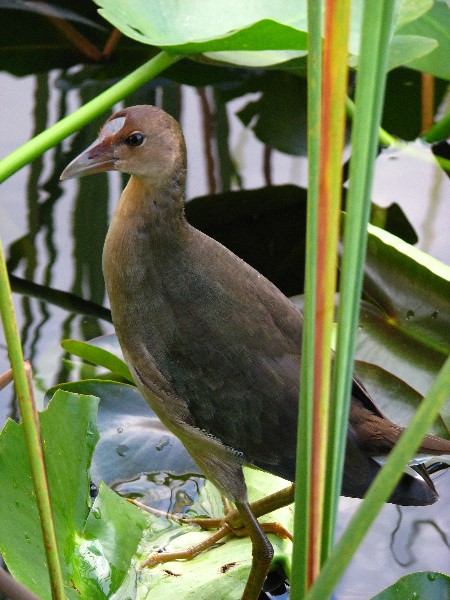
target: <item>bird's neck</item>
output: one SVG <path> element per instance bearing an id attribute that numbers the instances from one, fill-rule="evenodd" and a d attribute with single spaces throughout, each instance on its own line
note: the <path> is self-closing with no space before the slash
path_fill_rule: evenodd
<path id="1" fill-rule="evenodd" d="M 163 182 L 132 176 L 123 192 L 115 212 L 111 226 L 115 229 L 120 228 L 125 228 L 129 234 L 142 232 L 146 238 L 156 241 L 160 238 L 167 239 L 179 237 L 186 226 L 184 210 L 185 177 L 183 172 L 177 172 Z"/>
<path id="2" fill-rule="evenodd" d="M 188 233 L 188 226 L 184 216 L 184 177 L 177 175 L 163 185 L 158 182 L 154 183 L 148 179 L 142 179 L 132 176 L 121 197 L 112 220 L 105 243 L 103 255 L 103 268 L 107 286 L 116 284 L 125 288 L 130 286 L 139 288 L 154 269 L 164 269 L 164 264 L 178 254 Z"/>

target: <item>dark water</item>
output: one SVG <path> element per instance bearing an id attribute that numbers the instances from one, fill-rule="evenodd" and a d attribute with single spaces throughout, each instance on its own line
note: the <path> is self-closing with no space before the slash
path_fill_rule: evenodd
<path id="1" fill-rule="evenodd" d="M 104 118 L 102 117 L 73 140 L 65 142 L 13 176 L 1 186 L 0 213 L 0 233 L 16 290 L 27 290 L 32 296 L 15 293 L 14 300 L 26 358 L 32 361 L 36 394 L 40 402 L 47 388 L 61 381 L 74 380 L 86 374 L 85 369 L 72 362 L 61 349 L 60 341 L 66 338 L 87 339 L 113 332 L 111 324 L 94 314 L 87 315 L 63 306 L 67 298 L 55 303 L 48 300 L 49 289 L 62 290 L 107 307 L 101 268 L 101 250 L 110 216 L 122 186 L 121 177 L 116 174 L 60 183 L 57 178 L 68 160 L 72 145 L 79 151 L 90 143 Z M 385 507 L 342 580 L 336 598 L 368 598 L 407 573 L 420 570 L 450 570 L 450 475 L 443 473 L 435 479 L 443 499 L 432 507 L 403 509 L 392 506 Z M 224 171 L 218 167 L 221 147 L 205 134 L 208 116 L 205 112 L 205 98 L 195 88 L 183 87 L 181 119 L 187 140 L 189 165 L 188 197 L 192 198 L 225 188 L 258 188 L 268 183 L 305 185 L 306 181 L 306 160 L 273 151 L 269 156 L 264 146 L 237 118 L 236 111 L 256 95 L 230 101 L 227 105 L 229 133 L 228 149 L 235 170 L 224 183 Z M 398 202 L 419 234 L 419 247 L 449 263 L 450 193 L 448 179 L 425 162 L 406 157 L 392 157 L 387 154 L 380 159 L 373 197 L 382 204 Z M 0 153 L 2 157 L 97 93 L 96 88 L 64 91 L 59 80 L 62 73 L 55 71 L 48 75 L 30 76 L 19 79 L 5 74 L 0 75 L 2 110 L 0 121 Z M 10 416 L 17 419 L 17 409 L 11 387 L 0 392 L 0 423 Z M 343 529 L 358 505 L 358 501 L 341 498 L 339 530 Z M 152 88 L 137 95 L 134 102 L 164 103 L 164 91 Z M 6 348 L 0 339 L 0 372 L 7 368 Z M 215 102 L 207 90 L 206 100 L 212 108 Z M 22 280 L 31 281 L 38 285 L 30 290 Z M 399 181 L 398 161 L 402 163 L 403 179 Z"/>

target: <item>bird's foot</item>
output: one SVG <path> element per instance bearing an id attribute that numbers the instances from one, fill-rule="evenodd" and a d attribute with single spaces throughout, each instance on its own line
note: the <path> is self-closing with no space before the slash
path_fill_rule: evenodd
<path id="1" fill-rule="evenodd" d="M 227 524 L 223 524 L 220 528 L 205 540 L 202 542 L 184 550 L 169 552 L 154 552 L 141 564 L 141 568 L 148 567 L 152 567 L 158 564 L 176 560 L 190 560 L 212 547 L 225 537 L 231 534 L 232 530 Z"/>
<path id="2" fill-rule="evenodd" d="M 175 560 L 190 560 L 212 547 L 228 536 L 244 537 L 249 535 L 248 529 L 244 524 L 237 509 L 233 509 L 226 499 L 224 499 L 225 515 L 220 518 L 188 518 L 161 511 L 147 506 L 134 499 L 129 499 L 130 502 L 151 513 L 185 524 L 192 524 L 208 530 L 217 529 L 213 534 L 200 543 L 185 550 L 170 552 L 154 552 L 142 563 L 141 568 L 148 567 Z M 275 502 L 268 497 L 250 506 L 260 516 L 292 501 L 293 487 L 281 491 L 285 494 L 278 495 Z M 284 539 L 293 539 L 291 533 L 279 523 L 275 522 L 259 524 L 263 532 L 275 534 Z"/>

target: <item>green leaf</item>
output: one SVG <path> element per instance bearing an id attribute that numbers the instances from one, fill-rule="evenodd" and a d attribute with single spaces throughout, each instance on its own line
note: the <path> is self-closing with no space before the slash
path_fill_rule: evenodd
<path id="1" fill-rule="evenodd" d="M 137 509 L 106 488 L 102 489 L 91 511 L 89 467 L 98 434 L 96 426 L 98 399 L 92 396 L 82 396 L 57 390 L 46 411 L 39 413 L 48 479 L 67 597 L 80 599 L 79 590 L 84 598 L 107 598 L 122 584 L 133 554 L 142 535 L 145 519 Z M 0 436 L 0 485 L 2 492 L 0 507 L 0 551 L 11 573 L 41 598 L 50 600 L 51 596 L 39 517 L 29 469 L 22 425 L 8 420 Z"/>
<path id="2" fill-rule="evenodd" d="M 399 10 L 396 26 L 398 28 L 407 23 L 413 22 L 427 12 L 431 8 L 433 4 L 433 0 L 402 0 Z"/>
<path id="3" fill-rule="evenodd" d="M 60 391 L 56 393 L 47 410 L 40 414 L 40 418 L 47 472 L 64 578 L 67 582 L 71 576 L 70 564 L 75 544 L 74 533 L 82 530 L 89 512 L 89 465 L 98 435 L 95 423 L 98 400 L 91 396 L 78 396 Z M 22 425 L 8 420 L 0 436 L 0 487 L 2 491 L 0 507 L 0 550 L 12 575 L 44 599 L 51 597 L 41 530 L 35 496 L 29 468 Z"/>
<path id="4" fill-rule="evenodd" d="M 134 384 L 134 381 L 128 367 L 124 361 L 123 356 L 118 343 L 117 336 L 112 335 L 101 336 L 87 342 L 72 340 L 64 340 L 60 343 L 66 351 L 96 365 L 102 366 L 119 375 Z"/>
<path id="5" fill-rule="evenodd" d="M 374 596 L 372 600 L 450 600 L 450 577 L 446 574 L 429 571 L 430 572 L 418 572 L 407 575 L 401 578 L 394 584 L 380 593 Z"/>
<path id="6" fill-rule="evenodd" d="M 73 561 L 76 566 L 74 584 L 84 598 L 110 598 L 127 579 L 131 560 L 141 539 L 146 521 L 145 515 L 102 483 L 99 489 L 99 493 L 88 516 L 85 527 L 82 533 L 76 536 L 75 552 Z"/>
<path id="7" fill-rule="evenodd" d="M 258 51 L 273 51 L 268 59 L 270 64 L 280 63 L 305 53 L 307 46 L 305 2 L 285 2 L 282 7 L 266 0 L 253 1 L 243 4 L 237 0 L 228 1 L 226 11 L 220 9 L 215 1 L 195 0 L 187 4 L 179 3 L 170 10 L 165 2 L 150 3 L 140 0 L 124 5 L 111 0 L 97 0 L 101 15 L 126 35 L 140 42 L 153 45 L 175 54 L 185 54 L 208 53 L 209 57 L 231 63 L 235 62 L 233 53 L 237 52 L 237 63 L 242 65 L 243 53 Z M 263 54 L 251 56 L 252 66 L 269 64 Z M 218 56 L 216 52 L 227 53 Z"/>
<path id="8" fill-rule="evenodd" d="M 251 563 L 251 542 L 249 538 L 231 538 L 224 544 L 213 548 L 190 561 L 170 561 L 142 571 L 137 582 L 137 600 L 152 597 L 176 598 L 180 600 L 195 600 L 199 598 L 221 598 L 225 600 L 237 600 L 241 597 L 248 575 Z M 145 540 L 140 548 L 143 558 L 149 553 L 159 548 L 173 551 L 185 549 L 208 538 L 212 532 L 195 530 L 194 526 L 175 524 L 168 524 L 165 520 L 149 515 L 150 526 L 144 536 Z M 250 469 L 244 469 L 251 502 L 286 486 L 287 482 L 262 472 Z M 223 516 L 219 492 L 207 481 L 189 514 L 218 517 Z M 290 571 L 291 542 L 270 534 L 269 538 L 274 548 L 274 558 L 272 568 L 280 567 L 288 576 Z M 261 518 L 262 522 L 278 522 L 292 532 L 292 506 L 275 511 Z"/>
<path id="9" fill-rule="evenodd" d="M 98 485 L 102 481 L 111 484 L 122 481 L 132 481 L 147 473 L 172 472 L 180 475 L 198 473 L 198 469 L 178 439 L 162 425 L 136 387 L 130 385 L 95 379 L 62 384 L 47 391 L 47 398 L 53 394 L 56 389 L 62 389 L 68 392 L 94 395 L 100 399 L 98 414 L 98 427 L 100 435 L 92 460 L 91 477 L 94 483 Z"/>
<path id="10" fill-rule="evenodd" d="M 389 50 L 388 71 L 403 65 L 411 66 L 412 62 L 429 54 L 435 50 L 438 46 L 438 42 L 434 39 L 429 37 L 414 35 L 394 35 Z"/>
<path id="11" fill-rule="evenodd" d="M 424 14 L 418 19 L 411 23 L 407 23 L 396 32 L 399 34 L 418 35 L 436 40 L 438 46 L 430 53 L 409 63 L 408 66 L 417 70 L 426 72 L 443 79 L 450 80 L 450 62 L 448 58 L 450 55 L 450 10 L 448 4 L 443 0 L 435 0 L 430 10 Z"/>
<path id="12" fill-rule="evenodd" d="M 363 290 L 370 303 L 363 303 L 357 343 L 356 358 L 376 364 L 406 382 L 424 396 L 450 352 L 450 313 L 449 309 L 450 287 L 450 267 L 384 231 L 369 225 L 369 237 Z"/>

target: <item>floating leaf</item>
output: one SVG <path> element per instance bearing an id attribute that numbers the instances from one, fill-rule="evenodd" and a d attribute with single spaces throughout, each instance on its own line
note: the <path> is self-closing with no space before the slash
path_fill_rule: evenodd
<path id="1" fill-rule="evenodd" d="M 448 4 L 445 0 L 435 0 L 432 5 L 431 9 L 424 14 L 418 19 L 411 23 L 408 23 L 399 29 L 398 33 L 404 34 L 425 36 L 436 40 L 438 45 L 432 52 L 409 63 L 408 66 L 415 69 L 426 72 L 443 79 L 450 80 L 450 62 L 448 58 L 450 55 L 450 10 Z"/>
<path id="2" fill-rule="evenodd" d="M 384 231 L 369 225 L 368 248 L 363 289 L 370 302 L 362 305 L 356 355 L 358 359 L 377 364 L 406 382 L 424 396 L 450 351 L 450 313 L 449 309 L 450 287 L 450 267 Z"/>
<path id="3" fill-rule="evenodd" d="M 372 600 L 450 600 L 450 577 L 446 574 L 430 571 L 409 574 L 401 578 L 394 584 L 372 598 Z"/>
<path id="4" fill-rule="evenodd" d="M 121 481 L 129 481 L 137 478 L 143 474 L 164 471 L 180 474 L 198 473 L 198 469 L 178 439 L 163 426 L 135 386 L 108 381 L 94 380 L 85 380 L 76 382 L 62 384 L 56 387 L 72 393 L 96 395 L 100 400 L 98 415 L 98 426 L 100 437 L 93 456 L 91 471 L 91 478 L 97 486 L 101 481 L 111 484 Z M 53 387 L 47 394 L 47 398 L 57 389 Z"/>

